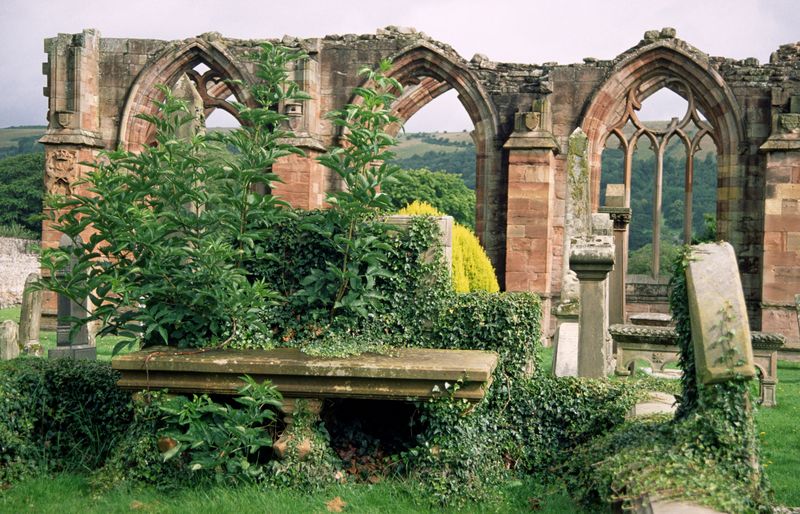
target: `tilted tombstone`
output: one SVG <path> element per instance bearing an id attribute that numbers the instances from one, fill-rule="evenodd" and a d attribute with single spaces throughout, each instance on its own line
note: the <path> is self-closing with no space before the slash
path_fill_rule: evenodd
<path id="1" fill-rule="evenodd" d="M 750 330 L 742 286 L 734 250 L 728 242 L 704 244 L 693 246 L 686 272 L 688 298 L 693 346 L 698 380 L 704 384 L 720 383 L 734 379 L 747 379 L 755 377 L 755 372 Z"/>
<path id="2" fill-rule="evenodd" d="M 16 322 L 12 320 L 7 320 L 0 323 L 0 360 L 9 360 L 15 358 L 19 355 L 18 336 L 18 326 Z"/>
<path id="3" fill-rule="evenodd" d="M 56 348 L 49 350 L 48 358 L 68 358 L 92 360 L 96 359 L 96 347 L 90 343 L 88 325 L 84 322 L 77 331 L 72 332 L 72 320 L 76 319 L 80 320 L 87 318 L 88 298 L 80 302 L 76 302 L 60 294 L 57 297 L 57 315 Z M 59 245 L 61 249 L 70 249 L 77 243 L 65 235 L 62 235 Z M 59 273 L 65 275 L 73 270 L 78 258 L 72 255 L 68 267 Z"/>
<path id="4" fill-rule="evenodd" d="M 39 340 L 42 300 L 42 291 L 33 287 L 33 286 L 40 278 L 38 273 L 31 273 L 27 277 L 23 294 L 19 328 L 19 347 L 27 355 L 42 356 L 42 347 Z"/>

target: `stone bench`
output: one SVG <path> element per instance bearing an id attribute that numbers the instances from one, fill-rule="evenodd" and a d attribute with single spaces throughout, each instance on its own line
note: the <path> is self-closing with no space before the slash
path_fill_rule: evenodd
<path id="1" fill-rule="evenodd" d="M 608 327 L 616 348 L 616 375 L 630 375 L 635 369 L 636 360 L 641 359 L 650 363 L 654 370 L 663 371 L 666 365 L 678 361 L 680 352 L 677 343 L 677 333 L 673 327 L 619 324 Z M 785 338 L 779 334 L 752 332 L 751 337 L 755 367 L 760 371 L 760 401 L 765 408 L 777 405 L 776 395 L 778 351 L 785 343 Z"/>
<path id="2" fill-rule="evenodd" d="M 369 399 L 414 400 L 452 394 L 456 397 L 476 402 L 483 398 L 492 381 L 492 375 L 498 361 L 498 354 L 489 351 L 424 349 L 412 348 L 394 349 L 390 355 L 366 354 L 341 358 L 309 356 L 297 349 L 283 348 L 268 350 L 181 350 L 164 347 L 153 347 L 145 350 L 115 357 L 111 366 L 122 374 L 118 384 L 121 388 L 134 391 L 167 389 L 171 392 L 186 393 L 235 394 L 242 385 L 240 377 L 247 374 L 258 381 L 269 380 L 288 399 L 360 398 Z"/>

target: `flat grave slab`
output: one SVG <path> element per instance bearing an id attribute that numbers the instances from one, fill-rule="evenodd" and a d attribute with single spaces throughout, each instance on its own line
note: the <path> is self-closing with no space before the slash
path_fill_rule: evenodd
<path id="1" fill-rule="evenodd" d="M 311 356 L 291 347 L 268 350 L 199 350 L 152 347 L 145 350 L 115 357 L 111 366 L 123 374 L 118 384 L 121 388 L 131 390 L 154 390 L 167 389 L 173 392 L 192 393 L 234 394 L 243 385 L 239 377 L 247 374 L 258 381 L 269 379 L 286 398 L 354 398 L 403 400 L 428 398 L 449 395 L 474 401 L 481 400 L 492 381 L 492 374 L 497 365 L 498 355 L 491 351 L 420 349 L 416 348 L 394 349 L 391 354 L 365 354 L 341 358 Z"/>

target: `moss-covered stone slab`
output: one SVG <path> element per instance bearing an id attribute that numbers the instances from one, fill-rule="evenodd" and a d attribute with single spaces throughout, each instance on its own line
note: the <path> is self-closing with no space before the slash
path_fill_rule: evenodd
<path id="1" fill-rule="evenodd" d="M 737 263 L 733 248 L 728 242 L 693 245 L 686 270 L 687 290 L 696 367 L 698 380 L 705 384 L 717 383 L 735 379 L 749 379 L 756 375 L 746 306 Z"/>
<path id="2" fill-rule="evenodd" d="M 120 387 L 130 390 L 167 389 L 173 392 L 232 394 L 243 385 L 239 377 L 248 375 L 258 380 L 270 380 L 286 397 L 311 398 L 420 399 L 452 394 L 456 397 L 476 401 L 482 399 L 492 380 L 492 375 L 499 357 L 495 352 L 471 350 L 398 349 L 389 354 L 365 354 L 341 358 L 309 356 L 296 349 L 284 348 L 269 350 L 181 350 L 164 347 L 153 348 L 116 357 L 112 361 L 112 367 L 121 372 Z"/>

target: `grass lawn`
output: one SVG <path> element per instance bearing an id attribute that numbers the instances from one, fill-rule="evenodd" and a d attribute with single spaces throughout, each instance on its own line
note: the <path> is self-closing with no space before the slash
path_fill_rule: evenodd
<path id="1" fill-rule="evenodd" d="M 581 512 L 564 490 L 546 489 L 532 482 L 512 482 L 506 486 L 507 501 L 499 505 L 472 504 L 464 509 L 432 509 L 421 499 L 423 493 L 411 482 L 387 481 L 373 485 L 362 484 L 337 486 L 314 492 L 307 492 L 282 488 L 275 489 L 244 486 L 235 488 L 211 487 L 164 492 L 151 488 L 119 489 L 99 494 L 91 489 L 85 476 L 62 474 L 55 477 L 29 480 L 0 493 L 0 512 L 67 513 L 128 513 L 132 511 L 166 513 L 243 513 L 247 512 L 272 513 L 328 513 L 326 504 L 338 496 L 345 503 L 344 512 L 381 513 L 440 512 L 530 512 L 535 505 L 537 513 L 548 514 Z"/>
<path id="2" fill-rule="evenodd" d="M 776 502 L 785 506 L 800 507 L 800 423 L 800 363 L 780 361 L 778 366 L 777 407 L 758 409 L 756 416 L 757 428 L 761 437 L 762 459 L 766 467 L 766 472 L 774 489 Z"/>

